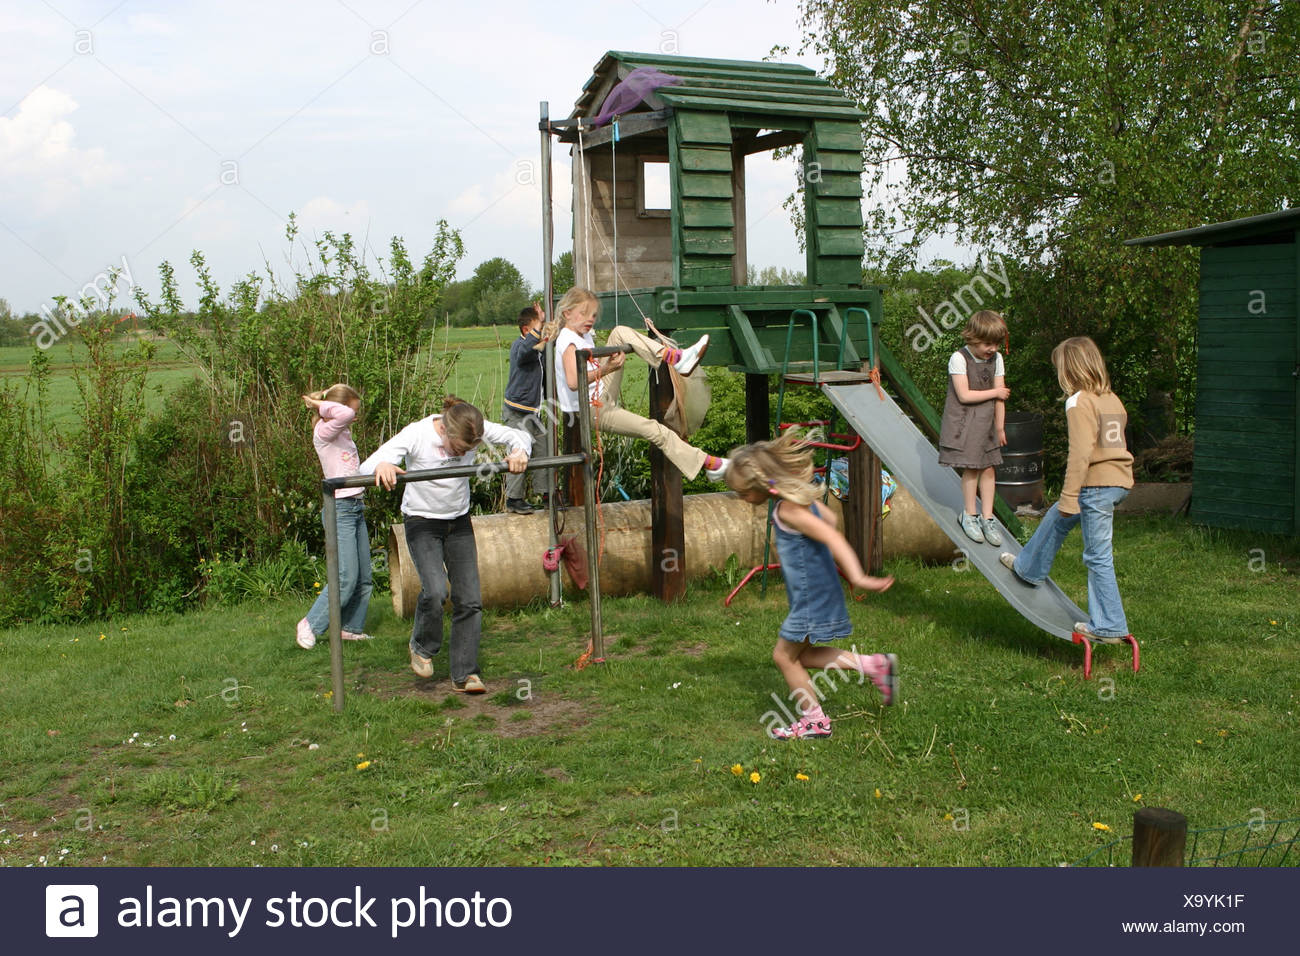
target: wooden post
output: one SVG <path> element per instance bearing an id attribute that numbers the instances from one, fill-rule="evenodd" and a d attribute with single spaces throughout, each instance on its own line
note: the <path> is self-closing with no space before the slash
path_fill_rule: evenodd
<path id="1" fill-rule="evenodd" d="M 656 448 L 650 445 L 649 454 L 651 464 L 652 566 L 652 585 L 655 596 L 666 604 L 684 597 L 686 583 L 682 477 L 680 471 Z M 649 381 L 651 418 L 662 423 L 666 412 L 674 397 L 671 376 L 666 368 L 650 371 Z"/>
<path id="2" fill-rule="evenodd" d="M 847 453 L 849 494 L 844 507 L 845 535 L 868 574 L 879 574 L 883 563 L 881 527 L 881 461 L 864 441 L 856 450 Z"/>
<path id="3" fill-rule="evenodd" d="M 1133 827 L 1132 867 L 1184 867 L 1187 820 L 1182 814 L 1168 809 L 1148 807 L 1135 811 Z"/>
<path id="4" fill-rule="evenodd" d="M 751 443 L 772 439 L 769 403 L 769 383 L 767 374 L 745 373 L 745 398 L 746 442 Z"/>

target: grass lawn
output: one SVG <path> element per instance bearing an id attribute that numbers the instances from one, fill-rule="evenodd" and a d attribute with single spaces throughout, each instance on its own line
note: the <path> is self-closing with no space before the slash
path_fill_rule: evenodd
<path id="1" fill-rule="evenodd" d="M 1080 651 L 1019 620 L 976 573 L 896 562 L 897 586 L 852 608 L 858 648 L 899 653 L 902 679 L 899 704 L 885 709 L 869 686 L 844 685 L 827 699 L 836 734 L 822 741 L 778 742 L 765 738 L 760 721 L 785 689 L 768 655 L 786 603 L 779 585 L 763 599 L 752 589 L 724 610 L 725 582 L 692 587 L 688 600 L 667 608 L 648 598 L 609 599 L 604 606 L 610 661 L 578 672 L 570 666 L 587 639 L 587 603 L 485 614 L 482 662 L 490 693 L 472 700 L 451 694 L 441 654 L 434 681 L 420 681 L 406 668 L 407 623 L 395 619 L 385 594 L 372 603 L 373 643 L 346 646 L 347 711 L 332 713 L 327 646 L 305 653 L 291 639 L 307 597 L 167 618 L 141 617 L 76 627 L 0 630 L 0 714 L 7 729 L 0 744 L 0 861 L 7 865 L 283 865 L 682 864 L 1051 865 L 1076 860 L 1128 830 L 1136 806 L 1166 806 L 1186 813 L 1193 828 L 1300 816 L 1296 709 L 1300 709 L 1300 548 L 1295 540 L 1215 533 L 1175 520 L 1123 517 L 1117 525 L 1117 561 L 1131 625 L 1142 641 L 1143 669 L 1131 674 L 1125 648 L 1100 647 L 1092 681 L 1082 680 Z M 1075 534 L 1057 563 L 1057 582 L 1081 599 L 1085 583 Z M 1255 548 L 1264 550 L 1266 569 L 1252 569 Z"/>

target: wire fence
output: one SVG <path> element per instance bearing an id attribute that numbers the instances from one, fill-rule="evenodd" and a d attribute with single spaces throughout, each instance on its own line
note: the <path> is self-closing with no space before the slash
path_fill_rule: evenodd
<path id="1" fill-rule="evenodd" d="M 1280 820 L 1242 823 L 1187 831 L 1187 843 L 1183 863 L 1184 867 L 1237 867 L 1268 868 L 1300 865 L 1300 850 L 1292 850 L 1300 840 L 1300 817 Z M 1130 865 L 1132 836 L 1127 836 L 1100 847 L 1069 866 L 1110 867 Z"/>

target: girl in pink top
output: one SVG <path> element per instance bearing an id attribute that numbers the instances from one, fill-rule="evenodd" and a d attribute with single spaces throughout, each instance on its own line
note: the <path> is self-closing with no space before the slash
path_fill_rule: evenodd
<path id="1" fill-rule="evenodd" d="M 339 595 L 342 618 L 342 637 L 346 640 L 362 640 L 370 637 L 364 630 L 372 588 L 369 536 L 364 514 L 364 488 L 335 490 L 339 557 Z M 349 427 L 361 406 L 360 395 L 348 385 L 340 384 L 303 396 L 304 403 L 315 412 L 313 423 L 313 441 L 325 478 L 346 477 L 358 474 L 361 460 Z M 296 626 L 296 643 L 305 650 L 314 647 L 318 635 L 326 631 L 329 624 L 328 587 L 322 589 L 308 613 Z"/>

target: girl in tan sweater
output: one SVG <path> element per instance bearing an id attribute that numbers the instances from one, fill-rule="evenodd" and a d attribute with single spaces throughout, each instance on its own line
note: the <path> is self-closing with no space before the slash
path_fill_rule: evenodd
<path id="1" fill-rule="evenodd" d="M 1035 587 L 1048 577 L 1055 558 L 1068 532 L 1077 525 L 1082 525 L 1083 545 L 1082 559 L 1088 571 L 1088 621 L 1074 623 L 1075 632 L 1101 643 L 1120 643 L 1129 632 L 1113 566 L 1112 539 L 1114 509 L 1133 486 L 1132 457 L 1125 440 L 1126 410 L 1112 390 L 1104 359 L 1095 343 L 1089 337 L 1074 337 L 1061 342 L 1052 352 L 1052 361 L 1065 394 L 1069 449 L 1064 483 L 1059 500 L 1046 512 L 1035 533 L 1018 557 L 1004 552 L 999 559 L 1021 582 Z"/>

